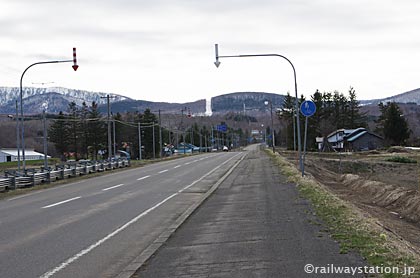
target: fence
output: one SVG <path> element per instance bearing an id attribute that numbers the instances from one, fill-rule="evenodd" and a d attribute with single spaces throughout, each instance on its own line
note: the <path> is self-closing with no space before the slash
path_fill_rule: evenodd
<path id="1" fill-rule="evenodd" d="M 4 191 L 21 188 L 34 186 L 40 184 L 53 182 L 59 180 L 88 174 L 97 172 L 101 172 L 130 166 L 130 161 L 124 157 L 117 160 L 97 162 L 76 162 L 69 164 L 55 166 L 55 169 L 41 169 L 37 171 L 32 169 L 27 171 L 24 175 L 20 175 L 14 172 L 5 172 L 5 176 L 0 178 L 0 191 Z"/>

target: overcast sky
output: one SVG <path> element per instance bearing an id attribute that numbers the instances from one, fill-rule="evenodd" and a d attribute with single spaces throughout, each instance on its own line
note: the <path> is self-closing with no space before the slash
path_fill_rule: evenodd
<path id="1" fill-rule="evenodd" d="M 219 70 L 214 65 L 214 44 L 219 43 L 219 55 L 259 54 L 274 53 L 284 55 L 293 62 L 297 73 L 298 93 L 309 97 L 318 88 L 321 92 L 337 90 L 344 93 L 353 85 L 359 99 L 381 98 L 420 88 L 420 1 L 416 0 L 241 0 L 65 0 L 0 0 L 0 86 L 19 86 L 20 76 L 25 68 L 35 62 L 62 59 L 72 59 L 72 48 L 77 47 L 79 70 L 73 73 L 70 63 L 34 66 L 24 75 L 24 86 L 56 86 L 102 92 L 116 93 L 143 100 L 177 102 L 193 101 L 231 92 L 252 91 L 285 94 L 290 91 L 294 95 L 293 71 L 287 61 L 274 57 L 221 59 Z"/>

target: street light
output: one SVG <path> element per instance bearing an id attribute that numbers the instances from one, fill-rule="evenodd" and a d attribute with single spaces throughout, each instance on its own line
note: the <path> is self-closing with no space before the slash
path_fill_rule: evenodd
<path id="1" fill-rule="evenodd" d="M 285 59 L 291 66 L 293 70 L 294 75 L 295 91 L 295 103 L 296 111 L 299 111 L 299 103 L 297 89 L 296 71 L 294 66 L 290 60 L 284 56 L 283 55 L 275 54 L 260 54 L 242 55 L 238 55 L 220 56 L 218 52 L 218 44 L 215 44 L 215 48 L 216 60 L 214 63 L 217 67 L 219 67 L 221 63 L 219 60 L 221 58 L 234 58 L 255 57 L 266 57 L 270 56 L 275 57 L 279 57 Z M 299 113 L 296 113 L 297 130 L 298 140 L 298 146 L 299 164 L 301 170 L 303 166 L 302 163 L 301 147 L 300 126 Z"/>
<path id="2" fill-rule="evenodd" d="M 72 68 L 73 68 L 75 72 L 78 68 L 76 57 L 76 48 L 73 48 L 73 59 L 71 60 L 63 60 L 51 61 L 37 62 L 32 64 L 25 69 L 22 74 L 20 80 L 20 100 L 21 128 L 21 137 L 23 169 L 24 173 L 25 171 L 26 164 L 25 157 L 25 150 L 24 131 L 24 124 L 23 103 L 23 96 L 22 83 L 24 75 L 27 71 L 27 70 L 33 66 L 43 64 L 62 63 L 73 62 L 73 64 Z"/>
<path id="3" fill-rule="evenodd" d="M 264 103 L 267 107 L 268 104 L 270 104 L 270 108 L 271 122 L 271 126 L 272 132 L 271 130 L 272 136 L 272 143 L 273 153 L 275 153 L 275 134 L 273 121 L 272 104 L 272 100 L 268 101 L 267 99 Z"/>

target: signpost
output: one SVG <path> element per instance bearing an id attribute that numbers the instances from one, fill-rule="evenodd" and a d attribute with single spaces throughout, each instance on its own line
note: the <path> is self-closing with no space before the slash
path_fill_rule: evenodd
<path id="1" fill-rule="evenodd" d="M 220 124 L 222 125 L 217 125 L 217 131 L 222 132 L 227 132 L 227 125 L 225 124 Z"/>
<path id="2" fill-rule="evenodd" d="M 306 100 L 301 104 L 300 109 L 301 113 L 306 117 L 305 124 L 304 146 L 303 152 L 303 156 L 302 169 L 301 167 L 302 173 L 302 178 L 304 175 L 304 165 L 306 152 L 307 136 L 307 132 L 308 118 L 315 114 L 316 110 L 316 106 L 314 102 L 309 100 Z"/>

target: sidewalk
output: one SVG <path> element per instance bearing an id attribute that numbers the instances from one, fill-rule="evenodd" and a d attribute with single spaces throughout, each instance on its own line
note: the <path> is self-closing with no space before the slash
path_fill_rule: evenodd
<path id="1" fill-rule="evenodd" d="M 325 233 L 322 226 L 313 214 L 307 201 L 299 198 L 295 185 L 287 183 L 286 179 L 262 151 L 252 151 L 248 155 L 214 193 L 175 233 L 133 277 L 264 277 L 365 277 L 359 274 L 354 276 L 347 274 L 305 274 L 304 267 L 308 264 L 325 268 L 333 266 L 354 267 L 366 265 L 361 257 L 355 254 L 340 254 L 338 244 Z"/>

